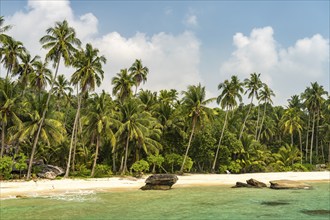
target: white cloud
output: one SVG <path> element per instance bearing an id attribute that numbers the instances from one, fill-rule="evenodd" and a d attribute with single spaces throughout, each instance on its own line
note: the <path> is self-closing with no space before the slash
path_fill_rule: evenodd
<path id="1" fill-rule="evenodd" d="M 69 1 L 35 1 L 29 0 L 26 13 L 21 11 L 16 13 L 10 17 L 6 17 L 6 24 L 13 24 L 14 28 L 7 34 L 14 36 L 14 38 L 23 42 L 25 47 L 34 55 L 38 54 L 44 56 L 46 51 L 41 49 L 39 39 L 46 34 L 46 29 L 54 26 L 55 22 L 67 19 L 69 25 L 75 28 L 78 37 L 84 44 L 90 42 L 95 47 L 100 50 L 100 55 L 105 55 L 108 61 L 104 67 L 105 77 L 101 86 L 98 90 L 103 89 L 111 93 L 111 78 L 123 68 L 129 68 L 136 59 L 142 59 L 143 64 L 148 67 L 150 71 L 147 83 L 142 87 L 156 91 L 163 89 L 176 89 L 179 91 L 186 89 L 187 85 L 192 84 L 196 84 L 202 80 L 199 74 L 198 68 L 200 57 L 200 43 L 193 33 L 189 32 L 184 32 L 177 35 L 162 33 L 158 33 L 151 36 L 148 36 L 143 33 L 138 33 L 131 37 L 127 38 L 123 37 L 120 33 L 112 32 L 96 38 L 98 21 L 96 17 L 90 13 L 84 14 L 79 17 L 73 13 Z M 59 74 L 65 74 L 69 80 L 73 70 L 71 69 L 60 67 Z"/>
<path id="2" fill-rule="evenodd" d="M 130 38 L 124 38 L 118 32 L 113 32 L 94 42 L 94 45 L 101 50 L 101 53 L 105 54 L 109 61 L 105 68 L 106 72 L 104 82 L 102 88 L 104 89 L 109 87 L 112 77 L 122 69 L 125 68 L 129 68 L 136 59 L 142 59 L 143 64 L 149 68 L 148 80 L 145 86 L 142 87 L 156 91 L 163 89 L 176 89 L 180 91 L 186 88 L 190 84 L 196 84 L 201 81 L 198 71 L 199 57 L 199 43 L 195 36 L 188 31 L 176 36 L 164 33 L 155 34 L 149 38 L 149 37 L 142 33 L 138 33 L 134 36 Z"/>
<path id="3" fill-rule="evenodd" d="M 274 91 L 276 95 L 275 104 L 283 105 L 287 104 L 287 100 L 290 96 L 303 92 L 306 87 L 310 85 L 310 82 L 318 81 L 322 85 L 327 86 L 327 77 L 329 73 L 329 39 L 324 39 L 321 35 L 317 34 L 309 38 L 300 39 L 292 46 L 288 48 L 282 48 L 275 40 L 273 36 L 274 33 L 272 27 L 264 27 L 266 28 L 253 29 L 250 36 L 245 36 L 241 33 L 236 33 L 233 38 L 233 43 L 236 49 L 228 60 L 223 63 L 220 68 L 220 75 L 224 78 L 228 78 L 235 73 L 242 79 L 249 77 L 250 73 L 255 72 L 261 73 L 261 79 L 269 85 Z"/>
<path id="4" fill-rule="evenodd" d="M 183 19 L 183 24 L 187 27 L 191 28 L 192 27 L 197 27 L 198 25 L 198 19 L 196 14 L 191 8 L 188 13 L 185 16 L 184 21 Z"/>

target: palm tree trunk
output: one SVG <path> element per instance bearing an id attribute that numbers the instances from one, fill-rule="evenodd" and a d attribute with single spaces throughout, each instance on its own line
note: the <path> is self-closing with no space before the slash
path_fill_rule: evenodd
<path id="1" fill-rule="evenodd" d="M 228 108 L 227 107 L 227 111 L 226 111 L 224 124 L 222 128 L 221 134 L 218 145 L 215 157 L 213 163 L 211 172 L 214 173 L 215 171 L 216 162 L 217 160 L 220 147 L 223 136 L 227 121 L 228 112 L 229 112 Z"/>
<path id="2" fill-rule="evenodd" d="M 301 159 L 301 163 L 302 165 L 303 155 L 302 147 L 303 149 L 302 144 L 302 140 L 301 133 L 299 130 L 299 141 L 300 145 Z"/>
<path id="3" fill-rule="evenodd" d="M 239 140 L 241 140 L 241 136 L 242 137 L 246 122 L 250 113 L 252 107 L 253 101 L 254 96 L 252 96 L 248 112 L 244 120 L 241 131 L 239 136 Z"/>
<path id="4" fill-rule="evenodd" d="M 121 173 L 122 175 L 126 173 L 128 171 L 127 166 L 128 151 L 129 143 L 129 133 L 128 131 L 127 137 L 125 151 L 124 165 L 122 170 Z"/>
<path id="5" fill-rule="evenodd" d="M 192 129 L 188 144 L 185 154 L 185 155 L 183 159 L 183 161 L 180 169 L 180 173 L 183 173 L 184 165 L 189 151 L 191 143 L 195 128 L 196 122 L 196 117 L 193 118 Z"/>
<path id="6" fill-rule="evenodd" d="M 55 74 L 51 81 L 51 86 L 49 92 L 43 112 L 41 120 L 40 120 L 38 128 L 37 133 L 34 140 L 31 154 L 29 162 L 28 170 L 26 178 L 27 180 L 30 179 L 31 175 L 32 166 L 34 157 L 34 152 L 35 154 L 37 144 L 39 139 L 40 133 L 45 119 L 46 113 L 47 112 L 50 100 L 52 94 L 51 94 L 53 89 L 55 80 L 57 76 L 60 63 L 60 59 L 59 57 L 57 64 Z"/>
<path id="7" fill-rule="evenodd" d="M 78 131 L 78 127 L 77 125 L 75 130 L 74 137 L 74 144 L 73 149 L 72 162 L 72 166 L 71 170 L 74 171 L 75 171 L 75 158 L 76 154 L 77 138 Z M 78 114 L 78 118 L 79 120 L 79 116 Z"/>
<path id="8" fill-rule="evenodd" d="M 80 110 L 81 102 L 81 96 L 82 98 L 81 93 L 79 97 L 78 95 L 78 107 L 75 118 L 73 127 L 72 132 L 70 144 L 69 154 L 67 164 L 66 172 L 64 176 L 66 179 L 69 176 L 70 168 L 71 159 L 73 146 L 74 139 L 76 128 L 78 121 L 79 114 Z"/>
<path id="9" fill-rule="evenodd" d="M 1 141 L 1 149 L 0 158 L 2 158 L 4 153 L 5 145 L 5 128 L 6 126 L 4 120 L 2 123 Z"/>
<path id="10" fill-rule="evenodd" d="M 95 169 L 97 161 L 99 148 L 100 140 L 99 142 L 100 136 L 98 133 L 96 140 L 96 150 L 95 154 L 94 161 L 91 174 L 91 177 L 94 177 Z"/>
<path id="11" fill-rule="evenodd" d="M 306 135 L 305 151 L 305 153 L 306 157 L 305 155 L 305 158 L 307 164 L 308 158 L 308 149 L 309 135 L 310 120 L 310 113 L 308 116 L 308 123 Z"/>
<path id="12" fill-rule="evenodd" d="M 259 131 L 257 139 L 257 141 L 259 141 L 261 134 L 264 121 L 266 112 L 267 102 L 265 102 L 264 105 L 264 109 L 263 116 L 261 122 Z"/>
<path id="13" fill-rule="evenodd" d="M 310 164 L 312 164 L 312 157 L 313 143 L 314 135 L 315 121 L 315 112 L 314 110 L 313 116 L 312 131 L 311 139 L 310 152 Z"/>
<path id="14" fill-rule="evenodd" d="M 257 140 L 258 132 L 259 117 L 260 105 L 258 105 L 257 110 L 258 110 L 257 113 L 257 120 L 256 127 L 255 136 L 255 140 Z"/>
<path id="15" fill-rule="evenodd" d="M 315 136 L 316 152 L 315 150 L 316 154 L 316 164 L 320 163 L 319 162 L 319 143 L 318 138 L 319 128 L 319 124 L 320 116 L 319 118 L 320 112 L 319 108 L 317 111 L 317 120 L 316 131 Z"/>

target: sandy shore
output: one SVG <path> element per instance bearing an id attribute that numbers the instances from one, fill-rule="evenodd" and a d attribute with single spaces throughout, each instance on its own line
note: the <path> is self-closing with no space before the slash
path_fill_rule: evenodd
<path id="1" fill-rule="evenodd" d="M 121 177 L 86 179 L 72 179 L 50 180 L 45 180 L 41 179 L 36 181 L 0 181 L 0 199 L 14 198 L 17 196 L 28 197 L 53 195 L 63 193 L 85 193 L 110 191 L 127 190 L 136 190 L 143 186 L 146 178 L 137 179 L 130 177 Z M 190 186 L 209 185 L 224 185 L 233 186 L 237 182 L 244 182 L 248 179 L 252 178 L 269 184 L 269 181 L 284 179 L 308 182 L 321 181 L 326 181 L 330 183 L 330 171 L 321 171 L 319 172 L 288 172 L 266 173 L 240 174 L 189 174 L 182 176 L 178 176 L 179 181 L 172 188 L 177 188 Z"/>

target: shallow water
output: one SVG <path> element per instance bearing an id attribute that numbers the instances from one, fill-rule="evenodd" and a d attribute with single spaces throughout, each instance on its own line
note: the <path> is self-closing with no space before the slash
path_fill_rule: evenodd
<path id="1" fill-rule="evenodd" d="M 0 219 L 116 219 L 233 219 L 326 219 L 330 219 L 330 183 L 312 183 L 314 188 L 311 190 L 282 190 L 243 188 L 237 188 L 233 189 L 228 186 L 219 186 L 176 188 L 168 191 L 148 191 L 134 190 L 118 192 L 93 193 L 91 192 L 59 195 L 51 197 L 45 197 L 21 199 L 15 199 L 1 200 L 0 215 Z"/>

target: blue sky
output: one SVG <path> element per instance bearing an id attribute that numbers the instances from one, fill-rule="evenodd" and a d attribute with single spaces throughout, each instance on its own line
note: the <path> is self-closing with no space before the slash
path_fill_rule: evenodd
<path id="1" fill-rule="evenodd" d="M 120 69 L 129 67 L 133 63 L 135 58 L 141 59 L 150 69 L 149 79 L 143 88 L 154 90 L 174 88 L 180 91 L 186 89 L 187 84 L 196 84 L 200 82 L 205 85 L 210 97 L 218 94 L 217 85 L 235 73 L 243 80 L 252 72 L 260 72 L 263 80 L 273 89 L 276 95 L 274 99 L 275 104 L 286 105 L 289 96 L 302 92 L 311 82 L 317 81 L 329 91 L 329 1 L 106 1 L 86 1 L 82 0 L 68 1 L 22 1 L 1 0 L 0 11 L 7 23 L 14 26 L 10 33 L 23 42 L 32 54 L 44 54 L 37 42 L 39 38 L 45 34 L 45 29 L 53 25 L 55 21 L 66 19 L 73 26 L 84 43 L 91 42 L 100 49 L 109 61 L 105 68 L 106 75 L 101 89 L 110 90 L 110 80 Z M 63 73 L 70 78 L 70 70 L 63 69 Z"/>

